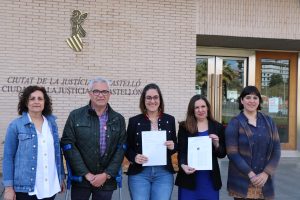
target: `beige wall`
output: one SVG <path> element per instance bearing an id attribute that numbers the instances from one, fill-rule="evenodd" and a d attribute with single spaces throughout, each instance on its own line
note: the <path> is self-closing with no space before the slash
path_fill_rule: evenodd
<path id="1" fill-rule="evenodd" d="M 112 80 L 114 84 L 113 88 L 116 94 L 111 97 L 111 104 L 115 109 L 123 114 L 126 118 L 139 113 L 138 106 L 139 94 L 144 85 L 150 82 L 156 82 L 161 87 L 166 103 L 166 112 L 174 115 L 177 120 L 182 120 L 185 114 L 188 101 L 194 93 L 196 39 L 195 28 L 195 1 L 189 0 L 108 0 L 95 1 L 91 0 L 79 1 L 67 0 L 63 1 L 55 0 L 51 1 L 41 0 L 2 0 L 0 5 L 1 9 L 0 15 L 1 21 L 0 76 L 0 140 L 1 144 L 0 157 L 2 157 L 3 142 L 6 129 L 9 122 L 18 115 L 16 111 L 18 99 L 16 89 L 33 84 L 41 84 L 47 87 L 53 100 L 54 114 L 58 116 L 59 129 L 61 132 L 66 119 L 70 111 L 87 103 L 87 94 L 81 94 L 86 85 L 86 80 L 94 76 L 103 76 Z M 83 39 L 83 51 L 78 53 L 72 51 L 65 41 L 71 34 L 70 16 L 75 8 L 89 14 L 83 26 L 88 35 Z M 62 88 L 66 93 L 60 93 Z M 128 95 L 129 91 L 134 95 Z"/>
<path id="2" fill-rule="evenodd" d="M 247 37 L 272 38 L 289 39 L 300 39 L 300 0 L 222 0 L 197 0 L 197 15 L 196 19 L 197 27 L 197 34 L 216 35 L 236 36 Z"/>

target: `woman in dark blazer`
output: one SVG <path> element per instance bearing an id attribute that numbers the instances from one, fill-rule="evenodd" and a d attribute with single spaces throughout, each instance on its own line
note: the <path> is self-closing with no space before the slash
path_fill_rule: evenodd
<path id="1" fill-rule="evenodd" d="M 188 107 L 186 120 L 180 123 L 178 134 L 178 157 L 179 171 L 176 180 L 176 185 L 179 186 L 179 200 L 207 199 L 211 200 L 215 200 L 219 199 L 219 191 L 222 185 L 219 166 L 218 162 L 218 158 L 222 158 L 226 156 L 224 133 L 224 129 L 222 125 L 213 119 L 209 102 L 203 95 L 196 95 L 191 98 Z M 188 137 L 209 136 L 212 140 L 212 170 L 205 170 L 197 171 L 188 165 L 187 151 L 188 147 Z"/>
<path id="2" fill-rule="evenodd" d="M 140 109 L 142 113 L 131 118 L 129 120 L 127 131 L 128 138 L 127 139 L 127 149 L 126 156 L 130 163 L 127 174 L 128 176 L 128 182 L 130 194 L 132 200 L 168 200 L 171 198 L 174 182 L 173 174 L 175 173 L 171 161 L 171 155 L 176 152 L 177 141 L 176 134 L 175 118 L 172 116 L 164 113 L 164 104 L 161 91 L 157 85 L 152 83 L 145 86 L 141 95 L 140 102 Z M 159 166 L 143 166 L 149 159 L 142 153 L 142 131 L 166 131 L 166 141 L 165 143 L 167 151 L 167 165 Z"/>

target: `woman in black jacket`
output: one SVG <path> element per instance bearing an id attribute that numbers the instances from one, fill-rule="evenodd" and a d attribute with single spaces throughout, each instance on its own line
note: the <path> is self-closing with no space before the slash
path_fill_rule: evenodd
<path id="1" fill-rule="evenodd" d="M 142 113 L 129 119 L 127 134 L 128 135 L 127 142 L 128 146 L 126 154 L 125 154 L 130 163 L 128 171 L 128 182 L 130 194 L 132 200 L 168 200 L 171 198 L 174 182 L 173 176 L 174 172 L 171 161 L 171 155 L 176 152 L 176 133 L 175 118 L 172 116 L 164 113 L 164 104 L 161 92 L 158 86 L 152 83 L 145 86 L 140 98 L 140 109 Z M 167 153 L 167 159 L 166 161 L 167 165 L 153 166 L 142 166 L 148 161 L 148 157 L 142 153 L 142 131 L 166 131 L 166 142 L 163 144 L 166 145 L 166 151 L 160 153 Z"/>
<path id="2" fill-rule="evenodd" d="M 217 158 L 222 158 L 226 156 L 224 133 L 224 129 L 222 125 L 213 119 L 209 102 L 203 95 L 196 95 L 191 98 L 188 107 L 186 120 L 180 123 L 178 134 L 178 157 L 179 171 L 176 179 L 176 183 L 179 187 L 178 196 L 179 194 L 179 200 L 187 200 L 200 199 L 219 200 L 219 191 L 222 185 L 219 166 Z M 209 136 L 212 141 L 212 170 L 196 170 L 188 165 L 188 160 L 187 156 L 188 152 L 188 137 Z"/>

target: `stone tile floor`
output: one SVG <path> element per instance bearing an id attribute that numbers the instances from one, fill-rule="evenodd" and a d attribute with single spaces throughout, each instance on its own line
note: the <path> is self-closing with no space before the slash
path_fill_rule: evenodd
<path id="1" fill-rule="evenodd" d="M 285 157 L 280 159 L 281 160 L 278 168 L 276 174 L 275 180 L 276 200 L 300 200 L 300 157 Z M 220 200 L 233 200 L 227 195 L 226 188 L 227 174 L 228 160 L 224 159 L 220 161 L 221 172 L 222 176 L 223 186 L 220 192 Z M 125 174 L 123 177 L 123 186 L 121 190 L 122 194 L 122 200 L 130 200 L 127 184 L 127 177 Z M 175 185 L 172 196 L 172 200 L 176 200 L 178 191 L 177 187 Z M 113 200 L 119 200 L 119 190 L 116 190 L 113 195 Z M 56 200 L 65 200 L 65 194 L 61 194 L 56 196 Z M 3 187 L 1 184 L 0 189 L 1 193 L 3 191 Z"/>

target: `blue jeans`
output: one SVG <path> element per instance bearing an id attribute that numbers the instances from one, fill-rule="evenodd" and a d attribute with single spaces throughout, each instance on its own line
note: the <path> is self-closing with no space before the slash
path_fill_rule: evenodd
<path id="1" fill-rule="evenodd" d="M 128 183 L 130 194 L 132 200 L 167 200 L 171 199 L 172 189 L 173 191 L 174 179 L 173 174 L 168 171 L 164 166 L 155 166 L 151 167 L 143 167 L 143 171 L 136 175 L 128 175 Z"/>

